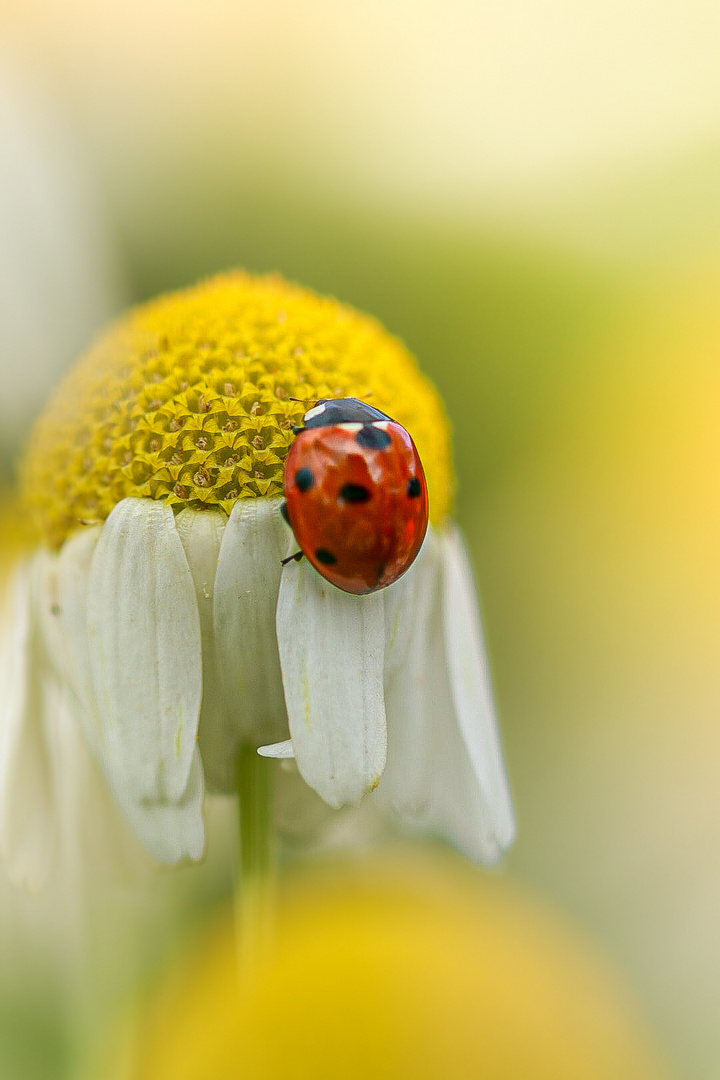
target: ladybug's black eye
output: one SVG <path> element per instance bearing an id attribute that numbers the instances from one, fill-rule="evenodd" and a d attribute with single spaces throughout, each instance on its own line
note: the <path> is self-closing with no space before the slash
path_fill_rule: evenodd
<path id="1" fill-rule="evenodd" d="M 298 489 L 302 493 L 308 492 L 314 483 L 314 476 L 312 472 L 309 468 L 300 468 L 295 475 L 295 483 Z"/>

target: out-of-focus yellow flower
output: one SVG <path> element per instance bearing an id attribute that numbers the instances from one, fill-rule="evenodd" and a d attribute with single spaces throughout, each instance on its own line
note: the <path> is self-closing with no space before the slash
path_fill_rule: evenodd
<path id="1" fill-rule="evenodd" d="M 541 907 L 513 889 L 436 858 L 422 862 L 404 856 L 394 861 L 318 874 L 288 890 L 280 917 L 273 953 L 238 981 L 230 920 L 226 918 L 210 929 L 164 978 L 138 1010 L 142 1016 L 130 1066 L 126 1053 L 118 1053 L 109 1075 L 118 1080 L 127 1067 L 134 1080 L 220 1080 L 282 1078 L 316 1080 L 360 1077 L 471 1080 L 658 1080 L 666 1074 L 624 992 L 590 947 Z"/>

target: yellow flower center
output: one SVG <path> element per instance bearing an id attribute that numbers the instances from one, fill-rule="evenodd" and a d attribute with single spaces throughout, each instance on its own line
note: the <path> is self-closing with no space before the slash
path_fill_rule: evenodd
<path id="1" fill-rule="evenodd" d="M 427 474 L 432 521 L 440 522 L 449 509 L 453 482 L 448 425 L 438 393 L 419 372 L 411 353 L 373 319 L 335 301 L 273 277 L 255 277 L 239 272 L 214 278 L 194 288 L 168 295 L 129 312 L 101 337 L 61 383 L 33 431 L 22 474 L 24 497 L 46 542 L 56 548 L 81 523 L 103 521 L 118 502 L 129 496 L 157 499 L 178 507 L 231 509 L 237 499 L 282 493 L 284 457 L 309 402 L 321 398 L 352 396 L 364 399 L 401 422 L 414 438 Z"/>

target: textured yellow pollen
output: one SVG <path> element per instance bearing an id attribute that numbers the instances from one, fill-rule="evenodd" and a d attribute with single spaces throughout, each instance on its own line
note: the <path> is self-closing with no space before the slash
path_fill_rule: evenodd
<path id="1" fill-rule="evenodd" d="M 158 499 L 176 507 L 220 507 L 228 514 L 237 499 L 282 493 L 284 457 L 309 402 L 322 398 L 353 396 L 364 399 L 402 423 L 414 438 L 427 474 L 432 521 L 440 522 L 449 509 L 453 483 L 448 426 L 441 401 L 407 349 L 373 319 L 335 301 L 290 284 L 278 277 L 254 277 L 237 271 L 133 309 L 106 332 L 66 376 L 34 428 L 22 471 L 24 498 L 46 543 L 56 548 L 82 523 L 103 521 L 118 502 L 130 496 Z"/>

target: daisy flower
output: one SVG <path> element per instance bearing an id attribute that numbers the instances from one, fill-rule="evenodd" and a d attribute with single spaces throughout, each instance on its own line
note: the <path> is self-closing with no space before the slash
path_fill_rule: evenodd
<path id="1" fill-rule="evenodd" d="M 57 710 L 81 731 L 130 827 L 153 858 L 168 865 L 203 856 L 203 793 L 237 793 L 242 754 L 294 756 L 294 763 L 269 763 L 278 786 L 298 780 L 336 810 L 367 799 L 403 825 L 442 837 L 475 861 L 494 862 L 512 841 L 514 829 L 472 577 L 462 540 L 448 517 L 453 485 L 448 426 L 440 399 L 403 345 L 365 314 L 274 277 L 253 277 L 238 271 L 134 309 L 103 335 L 63 381 L 34 429 L 22 470 L 24 501 L 38 536 L 37 550 L 15 576 L 5 622 L 0 708 L 0 845 L 11 867 L 47 860 L 53 826 L 46 730 Z M 410 431 L 426 469 L 431 523 L 419 558 L 397 583 L 367 596 L 351 596 L 330 585 L 305 561 L 281 562 L 298 548 L 281 514 L 284 459 L 309 399 L 366 397 Z"/>

